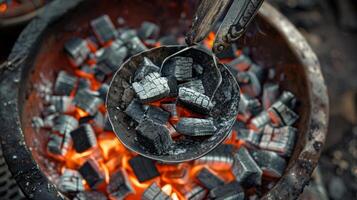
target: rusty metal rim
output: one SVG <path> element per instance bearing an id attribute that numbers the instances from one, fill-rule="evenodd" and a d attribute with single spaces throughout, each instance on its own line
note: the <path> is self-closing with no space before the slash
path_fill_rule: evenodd
<path id="1" fill-rule="evenodd" d="M 300 59 L 304 67 L 305 72 L 308 77 L 309 87 L 308 95 L 311 103 L 309 124 L 308 129 L 309 133 L 306 139 L 306 145 L 292 165 L 286 172 L 284 176 L 262 199 L 297 199 L 304 187 L 308 183 L 311 174 L 316 165 L 322 149 L 326 134 L 328 113 L 328 100 L 326 87 L 321 72 L 319 63 L 316 56 L 305 40 L 289 21 L 271 6 L 265 3 L 260 10 L 260 16 L 278 30 L 287 40 L 295 53 Z M 0 77 L 0 84 L 2 88 L 0 91 L 0 103 L 1 107 L 0 114 L 0 129 L 2 132 L 0 135 L 1 142 L 4 152 L 4 156 L 15 179 L 27 197 L 31 199 L 63 199 L 65 198 L 47 178 L 33 158 L 31 152 L 26 145 L 21 127 L 21 123 L 19 114 L 21 110 L 20 104 L 21 94 L 19 94 L 21 84 L 20 79 L 30 66 L 25 62 L 11 69 L 7 69 Z M 63 1 L 57 0 L 46 6 L 48 12 L 42 13 L 27 26 L 19 37 L 8 59 L 12 60 L 17 57 L 25 57 L 29 60 L 48 25 L 78 5 L 82 0 Z"/>
<path id="2" fill-rule="evenodd" d="M 293 162 L 291 166 L 277 183 L 262 199 L 297 199 L 309 181 L 313 171 L 317 165 L 320 156 L 327 132 L 328 122 L 329 105 L 326 85 L 323 77 L 318 59 L 316 55 L 308 44 L 304 38 L 289 20 L 270 5 L 268 3 L 264 3 L 260 11 L 260 15 L 285 38 L 294 53 L 299 59 L 302 65 L 308 81 L 308 98 L 310 98 L 310 114 L 307 137 L 305 139 L 305 143 L 304 147 L 297 157 Z"/>

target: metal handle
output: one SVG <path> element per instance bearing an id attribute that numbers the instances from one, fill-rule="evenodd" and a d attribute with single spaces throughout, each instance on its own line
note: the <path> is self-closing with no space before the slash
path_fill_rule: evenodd
<path id="1" fill-rule="evenodd" d="M 228 12 L 223 21 L 216 35 L 216 38 L 213 45 L 213 53 L 219 53 L 223 51 L 232 43 L 239 39 L 243 34 L 246 31 L 247 27 L 255 16 L 260 7 L 265 0 L 234 0 L 228 11 Z"/>

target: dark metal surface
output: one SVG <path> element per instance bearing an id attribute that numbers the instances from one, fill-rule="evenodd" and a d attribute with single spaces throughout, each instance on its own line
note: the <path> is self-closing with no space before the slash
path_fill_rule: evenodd
<path id="1" fill-rule="evenodd" d="M 108 94 L 106 104 L 111 122 L 115 132 L 118 137 L 127 148 L 144 156 L 156 160 L 166 162 L 175 163 L 192 160 L 201 157 L 209 152 L 219 145 L 228 136 L 235 121 L 238 110 L 239 100 L 239 87 L 235 79 L 228 69 L 223 64 L 217 64 L 222 75 L 223 79 L 213 99 L 216 104 L 211 113 L 217 127 L 214 136 L 200 139 L 195 139 L 188 137 L 184 140 L 177 141 L 171 151 L 167 154 L 159 155 L 148 152 L 142 149 L 141 145 L 134 139 L 137 137 L 137 132 L 129 126 L 130 121 L 124 112 L 129 103 L 122 100 L 124 89 L 123 82 L 130 83 L 132 78 L 140 64 L 146 57 L 153 61 L 153 63 L 159 66 L 168 57 L 185 48 L 184 46 L 163 46 L 144 52 L 132 57 L 123 64 L 113 77 Z M 203 85 L 205 86 L 207 95 L 211 97 L 219 81 L 216 71 L 213 59 L 209 54 L 197 48 L 192 48 L 179 54 L 179 56 L 188 57 L 192 57 L 195 63 L 205 66 L 204 73 L 202 77 Z"/>

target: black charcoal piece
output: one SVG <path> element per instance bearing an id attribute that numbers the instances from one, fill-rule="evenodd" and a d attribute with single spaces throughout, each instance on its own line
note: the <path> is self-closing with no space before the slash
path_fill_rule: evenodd
<path id="1" fill-rule="evenodd" d="M 276 153 L 271 151 L 261 150 L 254 150 L 251 154 L 254 159 L 258 165 L 262 170 L 264 175 L 270 177 L 276 178 L 280 178 L 282 176 L 286 166 L 286 160 L 280 156 Z"/>
<path id="2" fill-rule="evenodd" d="M 158 35 L 160 30 L 159 26 L 151 22 L 146 21 L 142 23 L 140 29 L 138 31 L 138 36 L 142 39 L 157 38 Z"/>
<path id="3" fill-rule="evenodd" d="M 81 126 L 70 133 L 71 137 L 72 137 L 74 149 L 77 151 L 75 152 L 81 153 L 97 145 L 97 141 L 95 133 L 91 125 L 89 124 L 82 124 Z"/>
<path id="4" fill-rule="evenodd" d="M 109 85 L 105 83 L 103 84 L 102 84 L 100 88 L 98 90 L 99 96 L 102 100 L 104 102 L 106 101 L 106 97 L 109 89 Z"/>
<path id="5" fill-rule="evenodd" d="M 170 113 L 161 109 L 161 108 L 154 106 L 148 106 L 148 108 L 145 113 L 148 118 L 152 120 L 156 123 L 164 125 L 168 122 L 170 115 Z"/>
<path id="6" fill-rule="evenodd" d="M 190 190 L 185 192 L 184 195 L 187 200 L 201 200 L 205 199 L 206 195 L 207 195 L 207 191 L 202 187 L 198 185 L 195 186 L 191 188 L 193 189 L 190 188 Z"/>
<path id="7" fill-rule="evenodd" d="M 148 180 L 150 180 L 156 177 L 160 176 L 160 175 L 157 169 L 154 161 L 150 159 L 141 156 L 137 156 L 128 161 L 130 162 L 129 163 L 134 172 L 135 175 L 139 181 L 140 182 L 144 182 Z"/>
<path id="8" fill-rule="evenodd" d="M 296 97 L 291 92 L 287 91 L 283 91 L 283 92 L 280 96 L 278 100 L 279 101 L 280 101 L 284 104 L 288 106 L 290 108 L 294 108 L 294 107 L 296 103 Z"/>
<path id="9" fill-rule="evenodd" d="M 56 113 L 52 114 L 51 114 L 45 117 L 44 120 L 44 127 L 47 128 L 54 128 L 56 118 L 58 117 L 58 114 Z"/>
<path id="10" fill-rule="evenodd" d="M 65 43 L 64 48 L 65 51 L 68 55 L 70 59 L 70 62 L 75 66 L 79 66 L 84 62 L 88 55 L 89 55 L 90 51 L 88 47 L 87 42 L 83 39 L 75 37 L 71 39 Z"/>
<path id="11" fill-rule="evenodd" d="M 136 128 L 137 134 L 138 132 L 137 138 L 138 142 L 144 146 L 148 151 L 153 152 L 158 154 L 162 154 L 164 153 L 169 149 L 173 142 L 168 129 L 163 125 L 154 122 L 152 119 L 148 118 L 144 118 L 139 124 Z"/>
<path id="12" fill-rule="evenodd" d="M 89 79 L 84 78 L 80 78 L 78 82 L 77 90 L 90 89 L 91 85 L 91 83 Z"/>
<path id="13" fill-rule="evenodd" d="M 191 89 L 202 94 L 206 93 L 205 92 L 205 89 L 203 85 L 202 80 L 194 80 L 192 81 L 180 84 L 177 86 L 180 88 L 182 87 Z"/>
<path id="14" fill-rule="evenodd" d="M 161 104 L 161 107 L 166 111 L 170 113 L 170 117 L 178 117 L 177 109 L 176 104 L 172 103 L 173 104 Z"/>
<path id="15" fill-rule="evenodd" d="M 262 173 L 262 171 L 254 160 L 246 148 L 242 147 L 238 150 L 238 152 L 234 154 L 234 157 L 235 161 L 233 166 L 232 171 L 235 176 L 237 181 L 241 184 L 246 187 L 261 185 Z"/>
<path id="16" fill-rule="evenodd" d="M 274 127 L 273 127 L 269 124 L 265 126 L 262 130 L 262 135 L 259 146 L 260 148 L 264 149 L 268 148 L 269 143 L 270 143 L 274 133 L 275 129 Z"/>
<path id="17" fill-rule="evenodd" d="M 202 65 L 198 64 L 193 64 L 193 68 L 196 74 L 199 75 L 203 74 L 204 69 L 203 69 Z"/>
<path id="18" fill-rule="evenodd" d="M 103 171 L 101 170 L 99 165 L 96 160 L 92 159 L 88 159 L 78 170 L 79 172 L 86 181 L 90 188 L 95 189 L 105 181 L 105 175 Z"/>
<path id="19" fill-rule="evenodd" d="M 172 76 L 168 76 L 170 77 L 166 77 L 168 81 L 168 85 L 170 89 L 170 92 L 168 96 L 171 97 L 177 97 L 178 93 L 178 84 L 176 78 Z"/>
<path id="20" fill-rule="evenodd" d="M 167 194 L 163 192 L 159 186 L 154 181 L 143 193 L 141 199 L 144 200 L 167 200 L 171 199 Z"/>
<path id="21" fill-rule="evenodd" d="M 249 67 L 252 63 L 251 59 L 248 57 L 244 55 L 242 55 L 237 58 L 233 60 L 229 63 L 228 62 L 228 66 L 232 69 L 233 69 L 233 74 L 236 74 L 238 70 L 239 71 L 243 71 L 249 68 Z"/>
<path id="22" fill-rule="evenodd" d="M 103 15 L 95 19 L 90 22 L 92 29 L 100 43 L 103 44 L 107 42 L 116 37 L 117 33 L 113 24 L 111 20 L 108 15 Z"/>
<path id="23" fill-rule="evenodd" d="M 252 117 L 251 124 L 252 128 L 256 129 L 258 130 L 262 128 L 266 125 L 271 122 L 271 119 L 268 112 L 264 110 L 265 111 L 263 111 L 259 114 L 253 118 Z"/>
<path id="24" fill-rule="evenodd" d="M 65 169 L 63 173 L 60 177 L 59 184 L 59 190 L 65 193 L 77 192 L 84 191 L 83 179 L 79 172 L 74 170 L 69 169 Z"/>
<path id="25" fill-rule="evenodd" d="M 180 133 L 185 135 L 194 136 L 206 136 L 213 135 L 217 129 L 215 126 L 213 121 L 209 119 L 188 118 L 187 118 L 181 118 L 176 127 L 176 130 Z"/>
<path id="26" fill-rule="evenodd" d="M 257 99 L 251 98 L 248 96 L 244 94 L 242 94 L 241 97 L 239 111 L 239 113 L 244 114 L 248 114 L 248 115 L 252 114 L 254 115 L 260 112 L 261 112 L 262 109 L 260 101 Z"/>
<path id="27" fill-rule="evenodd" d="M 204 156 L 200 158 L 195 160 L 195 165 L 204 165 L 208 166 L 212 169 L 217 170 L 230 170 L 234 162 L 233 155 L 234 151 L 234 147 L 230 145 L 224 144 L 221 145 L 216 148 L 216 149 Z"/>
<path id="28" fill-rule="evenodd" d="M 112 46 L 105 48 L 104 53 L 100 56 L 98 66 L 96 69 L 98 72 L 98 70 L 103 72 L 106 75 L 110 75 L 116 71 L 121 65 L 128 54 L 128 50 L 126 46 L 114 47 L 112 44 Z"/>
<path id="29" fill-rule="evenodd" d="M 167 63 L 163 66 L 162 73 L 165 76 L 173 76 L 179 81 L 187 81 L 192 79 L 192 71 L 193 59 L 189 57 L 172 57 L 174 58 L 170 58 Z"/>
<path id="30" fill-rule="evenodd" d="M 126 172 L 124 169 L 121 169 L 115 173 L 112 175 L 111 175 L 109 183 L 107 186 L 107 192 L 109 195 L 110 199 L 117 200 L 121 200 L 125 198 L 128 195 L 132 193 L 134 193 L 134 191 L 131 185 Z"/>
<path id="31" fill-rule="evenodd" d="M 255 131 L 251 129 L 241 129 L 237 130 L 238 134 L 238 139 L 244 141 L 246 145 L 255 147 L 259 146 L 261 138 L 262 138 L 262 134 L 259 132 Z"/>
<path id="32" fill-rule="evenodd" d="M 178 97 L 180 101 L 181 102 L 186 106 L 190 108 L 194 111 L 200 113 L 206 114 L 210 112 L 210 111 L 214 106 L 209 97 L 201 93 L 197 92 L 194 90 L 187 88 L 181 87 L 180 89 L 179 87 L 179 92 Z"/>
<path id="33" fill-rule="evenodd" d="M 33 128 L 37 130 L 38 130 L 43 127 L 45 126 L 43 119 L 41 117 L 35 116 L 34 118 L 33 116 L 31 123 Z"/>
<path id="34" fill-rule="evenodd" d="M 289 126 L 284 126 L 286 127 L 278 128 L 274 129 L 274 133 L 273 134 L 270 142 L 266 148 L 266 149 L 274 151 L 284 156 L 290 156 L 293 150 L 296 138 L 297 130 L 296 128 Z"/>
<path id="35" fill-rule="evenodd" d="M 108 199 L 103 193 L 94 191 L 82 191 L 84 192 L 79 192 L 74 198 L 74 200 L 108 200 Z"/>
<path id="36" fill-rule="evenodd" d="M 124 112 L 134 120 L 139 123 L 142 119 L 144 117 L 145 111 L 145 110 L 142 104 L 137 99 L 133 99 Z"/>
<path id="37" fill-rule="evenodd" d="M 57 95 L 65 95 L 69 96 L 73 90 L 76 86 L 77 78 L 71 75 L 64 71 L 60 71 L 57 77 L 54 87 L 54 93 Z"/>
<path id="38" fill-rule="evenodd" d="M 75 108 L 72 102 L 72 98 L 68 96 L 51 96 L 49 100 L 49 101 L 54 107 L 56 111 L 57 112 L 62 113 L 66 113 L 74 111 Z"/>
<path id="39" fill-rule="evenodd" d="M 250 66 L 249 71 L 250 72 L 251 72 L 255 74 L 259 81 L 260 82 L 262 82 L 262 80 L 264 76 L 264 71 L 263 67 L 257 64 L 254 63 Z"/>
<path id="40" fill-rule="evenodd" d="M 179 44 L 176 37 L 174 35 L 170 34 L 171 35 L 164 36 L 159 39 L 159 44 L 162 45 L 179 45 Z"/>
<path id="41" fill-rule="evenodd" d="M 214 174 L 209 170 L 207 168 L 203 168 L 197 173 L 196 178 L 202 186 L 206 187 L 205 188 L 210 190 L 224 184 L 224 182 L 221 178 Z"/>
<path id="42" fill-rule="evenodd" d="M 237 75 L 241 78 L 238 78 L 238 80 L 241 84 L 242 82 L 241 86 L 242 92 L 252 97 L 257 97 L 260 95 L 262 88 L 261 89 L 261 84 L 257 76 L 253 72 L 249 71 L 245 72 L 242 72 Z"/>
<path id="43" fill-rule="evenodd" d="M 296 113 L 280 101 L 277 101 L 270 107 L 268 111 L 270 115 L 271 117 L 272 115 L 272 121 L 279 126 L 285 126 L 283 125 L 289 126 L 293 125 L 298 119 L 299 117 Z"/>
<path id="44" fill-rule="evenodd" d="M 69 134 L 65 134 L 61 136 L 56 134 L 52 134 L 49 136 L 49 140 L 47 146 L 47 152 L 52 155 L 59 158 L 63 158 L 67 153 L 69 150 L 71 146 L 71 138 Z"/>
<path id="45" fill-rule="evenodd" d="M 103 102 L 97 95 L 92 92 L 88 90 L 81 90 L 77 92 L 73 100 L 73 103 L 78 107 L 87 113 L 92 116 L 96 114 L 101 104 L 102 106 Z"/>
<path id="46" fill-rule="evenodd" d="M 161 78 L 159 73 L 154 72 L 147 75 L 144 79 L 139 82 L 134 82 L 132 85 L 134 90 L 139 98 L 143 103 L 147 103 L 155 101 L 163 98 L 169 95 L 170 91 L 167 78 L 163 77 L 162 76 Z"/>
<path id="47" fill-rule="evenodd" d="M 72 131 L 78 127 L 78 120 L 75 118 L 69 115 L 60 115 L 54 119 L 54 124 L 53 129 L 56 133 L 57 132 L 62 135 L 68 134 Z"/>
<path id="48" fill-rule="evenodd" d="M 279 89 L 279 85 L 277 84 L 268 83 L 263 86 L 263 92 L 262 101 L 264 109 L 268 109 L 276 100 L 278 97 Z"/>
<path id="49" fill-rule="evenodd" d="M 233 181 L 224 185 L 221 185 L 211 190 L 210 189 L 209 197 L 213 199 L 226 200 L 224 199 L 237 200 L 244 200 L 244 192 L 242 188 L 238 182 L 237 181 Z"/>
<path id="50" fill-rule="evenodd" d="M 149 58 L 145 57 L 144 58 L 144 59 L 142 63 L 141 63 L 139 67 L 136 71 L 134 77 L 134 81 L 136 82 L 140 81 L 145 78 L 144 77 L 150 73 L 157 72 L 161 71 L 160 70 L 160 68 L 153 63 Z"/>

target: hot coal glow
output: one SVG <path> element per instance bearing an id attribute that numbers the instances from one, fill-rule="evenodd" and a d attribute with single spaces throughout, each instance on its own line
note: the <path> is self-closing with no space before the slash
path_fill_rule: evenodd
<path id="1" fill-rule="evenodd" d="M 219 195 L 222 185 L 228 189 L 227 195 L 239 197 L 243 194 L 247 197 L 260 195 L 270 189 L 281 176 L 294 147 L 296 130 L 292 127 L 298 118 L 294 111 L 295 99 L 293 93 L 279 90 L 279 84 L 274 77 L 274 69 L 265 68 L 253 62 L 249 56 L 250 52 L 235 46 L 218 56 L 222 63 L 226 63 L 236 77 L 241 86 L 242 97 L 236 123 L 231 134 L 222 145 L 207 155 L 197 160 L 178 164 L 167 164 L 153 161 L 137 155 L 126 148 L 115 135 L 109 123 L 104 104 L 109 81 L 119 65 L 128 57 L 149 48 L 165 45 L 159 34 L 160 27 L 146 21 L 136 32 L 130 29 L 116 29 L 108 16 L 102 16 L 92 21 L 93 36 L 86 38 L 77 38 L 64 45 L 67 57 L 70 61 L 72 71 L 68 72 L 61 71 L 46 97 L 46 104 L 41 117 L 33 117 L 33 127 L 46 130 L 49 134 L 46 156 L 55 162 L 59 180 L 52 180 L 64 194 L 72 197 L 95 191 L 110 199 L 142 199 L 153 199 L 148 191 L 156 191 L 156 196 L 162 196 L 165 200 L 169 197 L 174 200 L 185 199 L 203 199 Z M 202 114 L 195 113 L 184 107 L 177 106 L 177 116 L 171 116 L 168 121 L 175 126 L 182 117 L 200 117 Z M 209 49 L 213 46 L 215 33 L 211 32 L 203 44 Z M 164 99 L 148 104 L 160 108 L 171 99 Z M 174 38 L 177 44 L 183 38 Z M 252 171 L 243 171 L 247 167 Z M 237 187 L 237 178 L 241 186 Z"/>

